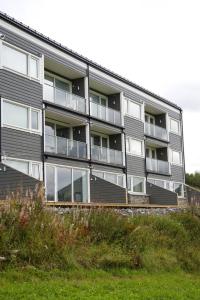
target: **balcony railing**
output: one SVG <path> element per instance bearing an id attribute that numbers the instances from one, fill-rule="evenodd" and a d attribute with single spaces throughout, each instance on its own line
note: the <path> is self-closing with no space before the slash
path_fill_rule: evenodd
<path id="1" fill-rule="evenodd" d="M 119 165 L 123 165 L 123 152 L 116 150 L 108 148 L 98 146 L 94 145 L 91 148 L 91 155 L 93 160 L 103 162 Z"/>
<path id="2" fill-rule="evenodd" d="M 158 160 L 156 159 L 146 158 L 146 167 L 147 171 L 149 171 L 161 174 L 170 175 L 170 166 L 169 162 L 165 161 Z"/>
<path id="3" fill-rule="evenodd" d="M 155 138 L 168 141 L 168 134 L 166 129 L 146 122 L 145 125 L 145 134 L 149 136 L 155 137 Z"/>
<path id="4" fill-rule="evenodd" d="M 67 91 L 54 87 L 51 86 L 47 84 L 44 84 L 44 100 L 63 106 L 82 113 L 86 113 L 86 99 L 77 95 L 71 93 Z"/>
<path id="5" fill-rule="evenodd" d="M 101 105 L 91 101 L 90 104 L 91 115 L 99 119 L 101 119 L 105 121 L 109 122 L 116 125 L 121 125 L 121 116 L 120 112 L 114 109 L 110 108 L 106 106 Z"/>
<path id="6" fill-rule="evenodd" d="M 61 137 L 49 135 L 45 135 L 45 152 L 48 152 L 62 155 L 71 157 L 76 158 L 86 159 L 87 157 L 87 147 L 86 143 Z"/>

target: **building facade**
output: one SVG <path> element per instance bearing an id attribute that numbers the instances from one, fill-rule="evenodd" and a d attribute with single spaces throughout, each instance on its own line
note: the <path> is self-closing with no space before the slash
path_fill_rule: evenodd
<path id="1" fill-rule="evenodd" d="M 20 184 L 27 188 L 34 182 L 44 181 L 47 201 L 83 203 L 133 203 L 176 204 L 178 198 L 184 198 L 184 155 L 182 110 L 176 105 L 156 95 L 85 58 L 13 19 L 4 14 L 0 14 L 0 85 L 1 107 L 1 132 L 0 136 L 1 158 L 1 164 L 0 185 L 3 198 L 10 187 Z M 16 176 L 9 176 L 10 172 Z M 20 181 L 22 177 L 27 179 Z"/>

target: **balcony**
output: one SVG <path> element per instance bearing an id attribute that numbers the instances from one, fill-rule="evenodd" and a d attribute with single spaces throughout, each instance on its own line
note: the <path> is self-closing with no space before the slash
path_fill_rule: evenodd
<path id="1" fill-rule="evenodd" d="M 161 140 L 168 141 L 168 134 L 166 129 L 159 126 L 157 126 L 153 124 L 147 123 L 146 121 L 145 126 L 145 134 L 147 135 Z"/>
<path id="2" fill-rule="evenodd" d="M 55 103 L 56 104 L 85 114 L 86 112 L 86 99 L 77 95 L 73 94 L 72 93 L 65 90 L 60 89 L 56 87 L 51 86 L 47 84 L 44 84 L 44 92 L 43 96 L 44 100 Z"/>
<path id="3" fill-rule="evenodd" d="M 156 173 L 167 175 L 170 175 L 170 163 L 167 161 L 158 160 L 156 159 L 146 158 L 146 167 L 147 171 L 151 172 Z"/>
<path id="4" fill-rule="evenodd" d="M 87 157 L 87 147 L 86 143 L 61 137 L 49 135 L 45 135 L 45 152 L 46 152 L 63 155 L 69 157 L 75 158 L 86 159 Z"/>
<path id="5" fill-rule="evenodd" d="M 116 110 L 100 104 L 94 103 L 96 102 L 91 101 L 90 103 L 91 115 L 97 118 L 119 126 L 121 125 L 121 116 L 120 112 Z"/>
<path id="6" fill-rule="evenodd" d="M 91 150 L 91 154 L 92 160 L 97 161 L 108 163 L 116 165 L 123 165 L 123 152 L 116 150 L 108 148 L 100 147 L 101 146 L 92 145 Z"/>

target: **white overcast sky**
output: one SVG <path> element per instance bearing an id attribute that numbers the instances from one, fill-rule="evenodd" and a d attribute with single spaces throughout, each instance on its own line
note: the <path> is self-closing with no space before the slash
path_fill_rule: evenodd
<path id="1" fill-rule="evenodd" d="M 119 0 L 59 0 L 55 1 L 49 0 L 0 0 L 0 10 L 19 20 L 33 28 L 63 44 L 81 54 L 114 71 L 136 83 L 176 103 L 184 109 L 184 127 L 186 162 L 186 172 L 193 172 L 200 169 L 200 160 L 199 156 L 200 140 L 200 46 L 199 32 L 200 28 L 200 1 L 190 0 Z"/>

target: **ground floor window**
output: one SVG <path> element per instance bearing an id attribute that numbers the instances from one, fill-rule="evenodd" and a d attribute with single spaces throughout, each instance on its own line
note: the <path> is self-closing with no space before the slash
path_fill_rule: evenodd
<path id="1" fill-rule="evenodd" d="M 127 185 L 128 185 L 127 187 L 129 192 L 136 193 L 136 194 L 140 193 L 144 193 L 146 192 L 145 183 L 145 178 L 143 177 L 138 177 L 130 175 L 129 174 L 127 178 L 128 182 Z"/>
<path id="2" fill-rule="evenodd" d="M 124 174 L 122 174 L 110 172 L 101 171 L 97 170 L 93 170 L 92 173 L 93 175 L 101 178 L 112 183 L 120 186 L 123 187 L 125 186 L 125 178 Z"/>
<path id="3" fill-rule="evenodd" d="M 5 157 L 3 157 L 2 162 L 6 165 L 21 172 L 30 176 L 34 177 L 35 179 L 42 180 L 42 164 L 39 162 L 26 160 L 24 159 L 20 159 Z"/>
<path id="4" fill-rule="evenodd" d="M 88 202 L 88 191 L 89 187 L 88 182 L 89 174 L 88 170 L 69 167 L 50 165 L 46 165 L 46 197 L 48 201 L 55 201 L 78 202 Z"/>
<path id="5" fill-rule="evenodd" d="M 158 186 L 174 192 L 177 193 L 178 197 L 184 197 L 184 188 L 183 183 L 173 182 L 173 181 L 157 179 L 150 178 L 149 177 L 148 182 L 154 184 Z"/>

